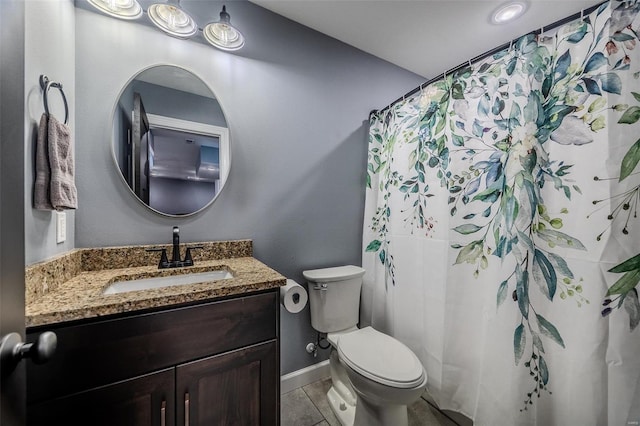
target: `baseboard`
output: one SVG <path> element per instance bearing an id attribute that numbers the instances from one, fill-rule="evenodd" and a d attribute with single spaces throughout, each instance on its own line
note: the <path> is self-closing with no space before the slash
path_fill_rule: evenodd
<path id="1" fill-rule="evenodd" d="M 285 375 L 281 376 L 281 394 L 287 393 L 293 390 L 317 381 L 329 376 L 330 376 L 329 360 L 326 360 L 319 363 L 292 372 Z"/>

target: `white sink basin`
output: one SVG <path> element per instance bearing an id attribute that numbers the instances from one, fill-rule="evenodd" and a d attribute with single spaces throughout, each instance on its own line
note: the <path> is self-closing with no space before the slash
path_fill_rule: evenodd
<path id="1" fill-rule="evenodd" d="M 192 284 L 215 281 L 226 279 L 233 278 L 232 274 L 225 270 L 216 270 L 207 272 L 195 273 L 189 273 L 177 275 L 129 280 L 117 281 L 111 284 L 104 290 L 103 294 L 107 295 L 135 291 Z"/>

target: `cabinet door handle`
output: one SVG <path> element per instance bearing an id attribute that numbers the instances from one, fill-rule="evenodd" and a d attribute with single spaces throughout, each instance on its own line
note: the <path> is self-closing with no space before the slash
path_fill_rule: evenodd
<path id="1" fill-rule="evenodd" d="M 189 393 L 185 393 L 184 405 L 185 413 L 185 426 L 189 426 L 189 414 L 190 400 Z"/>
<path id="2" fill-rule="evenodd" d="M 161 409 L 161 426 L 166 426 L 166 401 L 163 400 L 162 402 Z"/>

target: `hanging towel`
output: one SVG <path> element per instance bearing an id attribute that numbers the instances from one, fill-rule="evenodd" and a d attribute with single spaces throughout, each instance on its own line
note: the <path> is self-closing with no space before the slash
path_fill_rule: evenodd
<path id="1" fill-rule="evenodd" d="M 51 114 L 49 113 L 47 135 L 47 140 L 50 171 L 50 202 L 54 209 L 58 210 L 67 209 L 77 209 L 77 192 L 74 179 L 74 159 L 70 128 L 65 124 L 60 122 Z"/>
<path id="2" fill-rule="evenodd" d="M 43 113 L 40 120 L 38 131 L 36 146 L 36 160 L 35 167 L 36 171 L 34 193 L 34 207 L 39 210 L 53 210 L 50 200 L 50 187 L 51 173 L 49 163 L 48 145 L 47 141 L 48 135 L 48 117 L 46 113 Z"/>

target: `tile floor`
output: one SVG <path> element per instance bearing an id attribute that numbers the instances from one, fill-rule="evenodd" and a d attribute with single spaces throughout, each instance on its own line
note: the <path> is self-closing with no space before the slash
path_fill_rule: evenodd
<path id="1" fill-rule="evenodd" d="M 331 385 L 331 378 L 326 378 L 284 394 L 281 398 L 281 426 L 340 426 L 339 422 L 333 413 L 326 399 L 326 394 Z M 459 424 L 455 422 L 426 401 L 421 398 L 410 406 L 408 410 L 409 426 L 458 426 Z"/>

